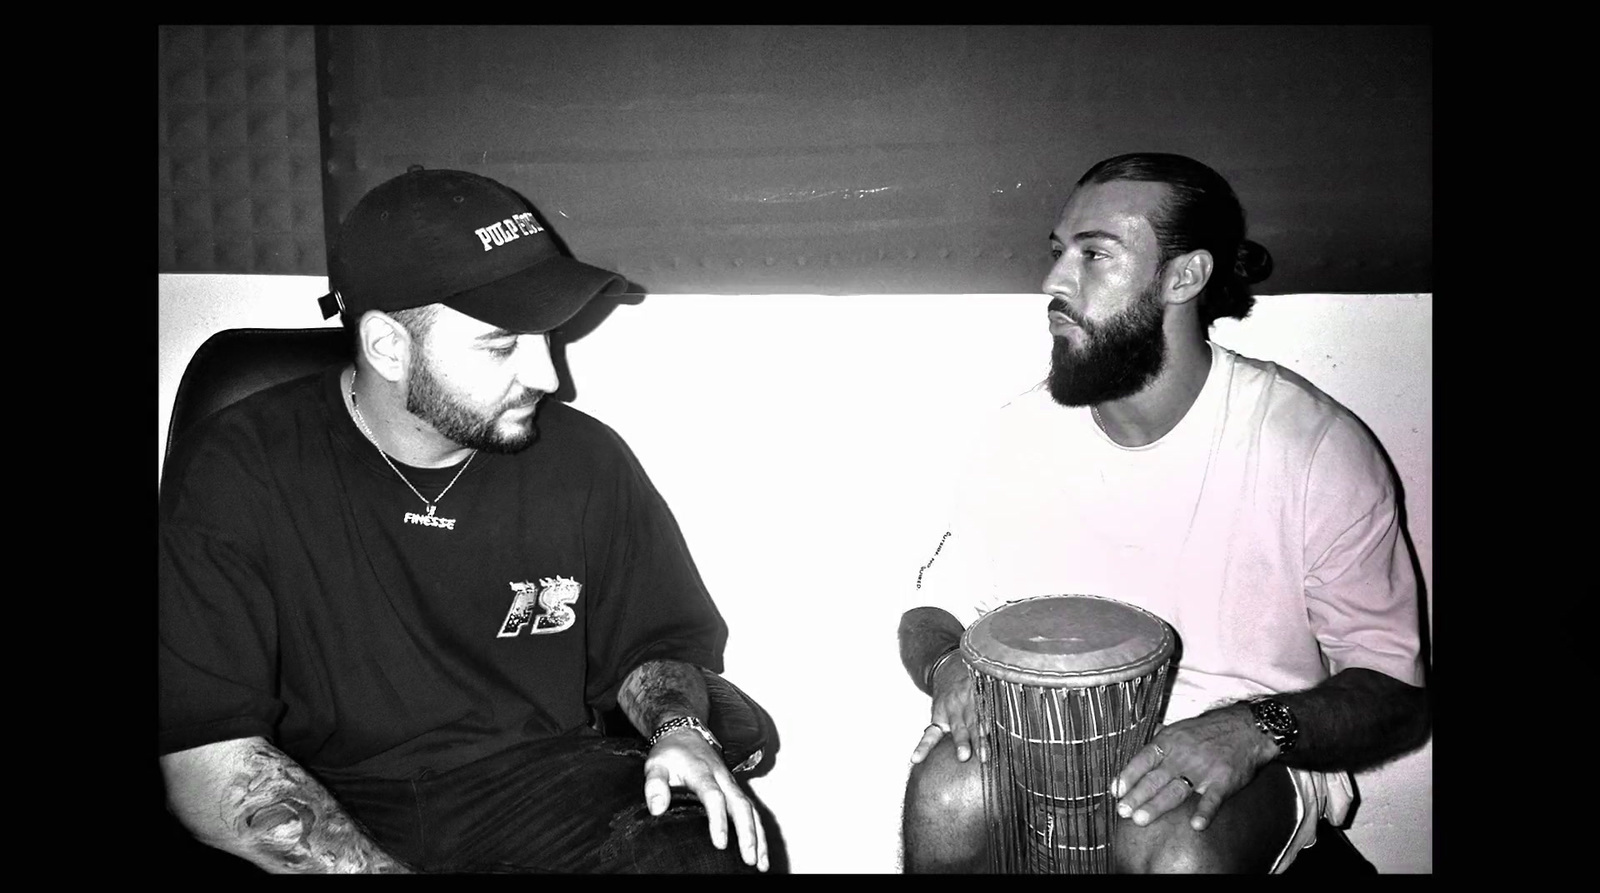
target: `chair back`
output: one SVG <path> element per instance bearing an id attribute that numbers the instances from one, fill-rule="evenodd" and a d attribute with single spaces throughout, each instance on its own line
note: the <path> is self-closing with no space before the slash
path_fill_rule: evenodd
<path id="1" fill-rule="evenodd" d="M 307 375 L 350 358 L 349 340 L 342 326 L 292 329 L 238 328 L 221 331 L 211 336 L 196 350 L 179 381 L 169 421 L 164 457 L 169 456 L 176 440 L 207 416 L 247 396 L 277 384 Z"/>

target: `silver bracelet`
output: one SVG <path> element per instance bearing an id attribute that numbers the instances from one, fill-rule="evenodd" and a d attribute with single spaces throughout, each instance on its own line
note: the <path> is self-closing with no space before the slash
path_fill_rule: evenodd
<path id="1" fill-rule="evenodd" d="M 720 753 L 722 749 L 720 743 L 707 727 L 699 720 L 692 716 L 684 715 L 666 721 L 657 728 L 649 740 L 649 747 L 653 748 L 664 735 L 679 728 L 690 728 L 702 736 L 708 744 Z"/>
<path id="2" fill-rule="evenodd" d="M 925 681 L 925 686 L 931 694 L 933 685 L 933 681 L 938 671 L 944 662 L 959 653 L 960 649 L 959 645 L 953 647 L 936 659 L 929 672 Z"/>

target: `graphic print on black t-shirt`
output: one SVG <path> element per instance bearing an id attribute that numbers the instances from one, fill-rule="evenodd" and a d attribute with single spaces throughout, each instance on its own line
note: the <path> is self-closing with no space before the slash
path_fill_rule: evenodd
<path id="1" fill-rule="evenodd" d="M 574 579 L 557 576 L 538 580 L 537 585 L 526 581 L 509 583 L 515 595 L 505 620 L 496 637 L 514 637 L 531 624 L 530 634 L 536 635 L 560 632 L 571 627 L 577 618 L 572 605 L 581 596 L 582 585 Z"/>

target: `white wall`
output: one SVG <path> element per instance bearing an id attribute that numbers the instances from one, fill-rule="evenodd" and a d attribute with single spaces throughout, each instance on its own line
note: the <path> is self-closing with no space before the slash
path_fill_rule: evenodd
<path id="1" fill-rule="evenodd" d="M 673 509 L 731 631 L 726 657 L 728 676 L 766 705 L 780 728 L 782 748 L 773 771 L 754 785 L 780 821 L 795 872 L 892 872 L 898 870 L 898 820 L 908 753 L 927 717 L 926 702 L 898 665 L 894 630 L 920 566 L 938 539 L 951 476 L 982 412 L 1042 378 L 1049 358 L 1041 295 L 956 296 L 673 296 L 620 307 L 592 333 L 567 349 L 578 407 L 611 424 L 629 441 Z M 1291 366 L 1362 416 L 1388 450 L 1405 484 L 1411 532 L 1431 597 L 1431 295 L 1357 296 L 1264 296 L 1250 320 L 1217 325 L 1219 343 Z M 172 386 L 192 350 L 211 332 L 225 327 L 322 325 L 315 301 L 326 281 L 316 277 L 161 276 L 159 458 Z M 1350 837 L 1382 871 L 1431 872 L 1431 745 L 1358 781 L 1363 796 Z"/>

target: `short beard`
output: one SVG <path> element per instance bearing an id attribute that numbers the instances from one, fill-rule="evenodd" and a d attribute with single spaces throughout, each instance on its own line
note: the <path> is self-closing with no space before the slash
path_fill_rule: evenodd
<path id="1" fill-rule="evenodd" d="M 497 426 L 498 418 L 508 410 L 536 403 L 543 394 L 530 390 L 522 398 L 497 407 L 492 413 L 481 413 L 467 406 L 458 398 L 447 392 L 433 371 L 431 360 L 425 348 L 419 344 L 417 360 L 413 365 L 407 388 L 406 407 L 408 411 L 429 424 L 442 436 L 463 447 L 486 452 L 507 454 L 519 452 L 531 445 L 537 435 L 531 414 L 520 432 L 510 435 L 503 434 Z"/>
<path id="2" fill-rule="evenodd" d="M 1117 400 L 1136 394 L 1158 375 L 1164 364 L 1163 306 L 1159 296 L 1160 279 L 1157 275 L 1128 309 L 1110 320 L 1099 324 L 1084 320 L 1080 323 L 1086 335 L 1084 348 L 1076 348 L 1066 337 L 1054 336 L 1048 385 L 1052 399 L 1064 406 L 1075 407 Z"/>

